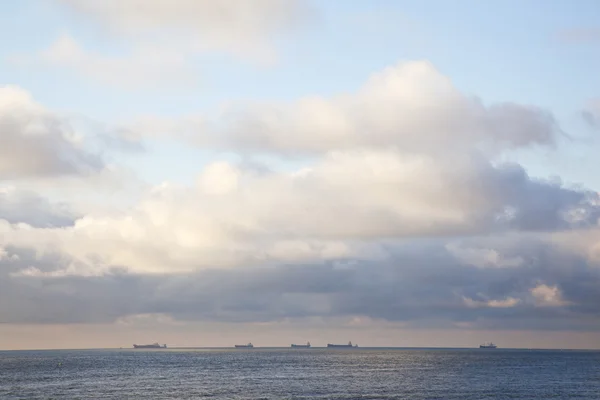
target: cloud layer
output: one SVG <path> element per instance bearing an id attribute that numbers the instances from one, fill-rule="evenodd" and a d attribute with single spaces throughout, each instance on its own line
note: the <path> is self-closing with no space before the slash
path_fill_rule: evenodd
<path id="1" fill-rule="evenodd" d="M 586 259 L 569 252 L 558 250 L 548 240 L 500 237 L 489 240 L 472 240 L 459 244 L 470 250 L 486 251 L 495 246 L 506 247 L 505 240 L 518 240 L 521 244 L 505 250 L 507 256 L 523 258 L 520 265 L 480 267 L 460 260 L 439 241 L 425 243 L 416 241 L 389 247 L 389 257 L 379 261 L 309 265 L 301 264 L 233 270 L 212 269 L 185 275 L 151 276 L 125 274 L 116 270 L 109 274 L 96 277 L 64 276 L 43 276 L 38 272 L 47 263 L 69 264 L 73 261 L 63 257 L 46 255 L 41 259 L 33 259 L 32 254 L 14 249 L 8 250 L 0 262 L 4 271 L 18 271 L 21 265 L 38 265 L 1 281 L 0 321 L 15 323 L 108 323 L 131 315 L 164 314 L 181 321 L 267 322 L 303 318 L 346 318 L 367 317 L 374 321 L 381 320 L 406 323 L 414 327 L 462 327 L 491 329 L 594 330 L 600 328 L 600 316 L 596 305 L 600 299 L 598 267 L 590 268 Z"/>
<path id="2" fill-rule="evenodd" d="M 224 149 L 242 154 L 267 154 L 283 158 L 293 155 L 302 166 L 283 170 L 227 161 L 207 163 L 192 185 L 160 184 L 142 193 L 136 205 L 74 214 L 69 205 L 45 200 L 42 196 L 5 189 L 0 198 L 0 322 L 19 323 L 110 322 L 137 315 L 166 314 L 178 320 L 262 322 L 301 318 L 361 318 L 401 322 L 417 327 L 444 327 L 597 330 L 600 269 L 600 199 L 595 191 L 529 176 L 522 165 L 500 161 L 505 154 L 538 146 L 553 147 L 562 130 L 549 111 L 509 102 L 489 105 L 456 89 L 450 80 L 425 61 L 397 64 L 371 76 L 358 91 L 330 98 L 309 97 L 285 104 L 241 104 L 211 118 L 196 117 L 137 124 L 126 131 L 157 140 L 182 140 L 207 148 Z M 6 120 L 10 148 L 0 173 L 12 178 L 81 172 L 101 167 L 101 160 L 90 155 L 71 132 L 21 90 L 12 88 L 0 93 L 0 121 Z M 140 25 L 154 27 L 152 18 L 141 15 Z M 35 155 L 33 167 L 23 157 Z"/>

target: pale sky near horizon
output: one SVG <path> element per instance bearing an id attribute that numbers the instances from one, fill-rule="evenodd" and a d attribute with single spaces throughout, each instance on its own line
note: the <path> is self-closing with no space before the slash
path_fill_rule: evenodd
<path id="1" fill-rule="evenodd" d="M 0 349 L 129 347 L 133 343 L 161 342 L 173 346 L 226 346 L 251 341 L 258 346 L 282 346 L 309 341 L 315 346 L 352 341 L 362 346 L 471 347 L 490 340 L 504 347 L 600 348 L 600 175 L 598 171 L 600 148 L 600 3 L 594 0 L 387 1 L 329 0 L 13 0 L 0 5 Z"/>

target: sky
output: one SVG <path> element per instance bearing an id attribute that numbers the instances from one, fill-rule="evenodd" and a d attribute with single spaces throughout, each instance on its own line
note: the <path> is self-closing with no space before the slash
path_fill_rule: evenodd
<path id="1" fill-rule="evenodd" d="M 475 347 L 490 340 L 502 347 L 600 348 L 600 176 L 597 172 L 600 143 L 600 4 L 594 0 L 386 1 L 330 0 L 25 0 L 0 3 L 0 349 L 129 347 L 133 343 L 166 343 L 170 346 L 230 346 L 251 341 L 257 346 L 282 346 L 309 341 L 315 346 L 352 341 L 362 346 Z"/>

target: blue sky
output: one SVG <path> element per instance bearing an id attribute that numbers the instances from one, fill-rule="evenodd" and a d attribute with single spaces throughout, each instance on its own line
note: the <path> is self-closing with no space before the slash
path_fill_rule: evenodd
<path id="1" fill-rule="evenodd" d="M 104 93 L 88 82 L 89 87 L 99 92 L 92 97 L 80 95 L 77 101 L 78 107 L 97 111 L 100 117 L 116 117 L 133 97 L 138 109 L 130 105 L 127 111 L 148 112 L 149 107 L 155 107 L 150 111 L 177 112 L 194 111 L 231 97 L 288 99 L 308 93 L 332 94 L 356 86 L 370 73 L 400 60 L 429 59 L 464 91 L 477 94 L 488 100 L 512 99 L 552 107 L 567 113 L 597 94 L 593 76 L 600 62 L 596 43 L 568 43 L 559 39 L 563 30 L 594 28 L 600 11 L 595 1 L 579 1 L 575 4 L 567 1 L 493 1 L 489 2 L 467 1 L 457 2 L 435 1 L 412 2 L 392 1 L 361 2 L 357 1 L 332 1 L 316 4 L 319 15 L 309 28 L 293 36 L 278 40 L 279 60 L 278 67 L 266 68 L 214 55 L 201 56 L 194 65 L 199 73 L 207 76 L 206 90 L 178 94 L 176 110 L 169 110 L 171 102 L 120 91 L 121 101 L 101 101 L 103 96 L 114 96 L 114 92 Z M 63 32 L 68 32 L 80 40 L 91 50 L 114 54 L 119 42 L 95 33 L 94 27 L 70 17 L 48 3 L 26 1 L 3 3 L 3 30 L 15 34 L 2 36 L 3 57 L 42 50 Z M 2 75 L 10 82 L 19 81 L 43 100 L 52 100 L 59 107 L 69 108 L 74 103 L 70 86 L 72 77 L 65 73 L 48 82 L 49 72 L 38 71 L 33 74 L 3 62 Z M 52 94 L 44 84 L 62 86 L 61 91 Z M 22 17 L 31 22 L 22 24 Z"/>
<path id="2" fill-rule="evenodd" d="M 73 343 L 87 347 L 91 329 L 107 334 L 106 345 L 117 346 L 150 327 L 167 341 L 189 345 L 200 328 L 210 332 L 211 344 L 226 344 L 220 332 L 228 327 L 227 341 L 256 340 L 234 336 L 241 326 L 266 342 L 296 332 L 298 341 L 352 332 L 362 342 L 377 333 L 377 345 L 428 345 L 420 340 L 444 329 L 450 345 L 466 346 L 493 331 L 512 346 L 530 346 L 544 330 L 546 347 L 596 346 L 600 321 L 593 305 L 600 301 L 597 246 L 600 241 L 600 178 L 596 172 L 599 127 L 585 122 L 584 110 L 600 119 L 600 4 L 596 1 L 491 1 L 225 0 L 221 2 L 148 0 L 138 9 L 136 0 L 25 0 L 0 3 L 0 279 L 0 304 L 18 304 L 0 309 L 0 335 L 40 329 L 10 347 L 67 346 L 44 338 L 43 332 L 71 330 Z M 51 318 L 41 315 L 33 299 L 43 299 Z"/>

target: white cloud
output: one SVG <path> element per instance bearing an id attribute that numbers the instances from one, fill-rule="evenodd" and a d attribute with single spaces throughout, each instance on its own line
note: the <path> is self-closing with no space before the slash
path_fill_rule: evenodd
<path id="1" fill-rule="evenodd" d="M 225 194 L 230 193 L 238 189 L 239 182 L 242 172 L 230 164 L 225 162 L 218 162 L 209 165 L 199 177 L 199 184 L 203 192 L 210 194 Z"/>
<path id="2" fill-rule="evenodd" d="M 279 107 L 265 120 L 262 107 L 245 110 L 232 126 L 222 127 L 223 139 L 210 136 L 220 131 L 178 132 L 205 144 L 215 140 L 225 147 L 237 149 L 253 142 L 252 147 L 270 152 L 312 152 L 321 156 L 292 172 L 261 171 L 222 161 L 206 165 L 192 188 L 165 183 L 145 193 L 137 205 L 118 213 L 100 210 L 82 215 L 72 226 L 61 229 L 39 230 L 25 225 L 3 224 L 8 245 L 58 250 L 76 259 L 73 270 L 92 275 L 119 265 L 135 272 L 173 272 L 218 267 L 235 267 L 288 262 L 315 262 L 380 257 L 381 240 L 406 238 L 494 234 L 510 231 L 551 231 L 598 225 L 598 196 L 591 192 L 568 189 L 557 183 L 531 179 L 520 165 L 494 163 L 494 155 L 504 150 L 536 144 L 553 145 L 558 128 L 549 114 L 533 108 L 510 104 L 486 107 L 479 101 L 464 95 L 427 62 L 403 63 L 373 75 L 358 93 L 329 99 L 310 98 Z M 499 248 L 475 249 L 454 248 L 453 256 L 478 267 L 517 268 L 525 261 L 517 254 L 503 254 Z M 266 121 L 258 131 L 256 120 Z"/>
<path id="3" fill-rule="evenodd" d="M 436 164 L 435 158 L 409 157 L 393 151 L 354 151 L 332 153 L 303 173 L 256 173 L 222 162 L 208 165 L 200 176 L 195 187 L 160 185 L 146 194 L 137 206 L 119 214 L 98 212 L 78 219 L 72 227 L 53 230 L 39 230 L 5 225 L 7 244 L 38 247 L 45 242 L 81 260 L 80 268 L 105 269 L 116 265 L 140 272 L 174 272 L 222 266 L 236 267 L 287 262 L 307 262 L 376 256 L 379 240 L 417 237 L 458 236 L 507 231 L 513 229 L 525 231 L 569 229 L 568 223 L 561 219 L 561 211 L 585 201 L 585 196 L 567 189 L 512 177 L 514 172 L 478 164 L 467 160 L 451 169 Z M 523 260 L 517 255 L 502 256 L 491 250 L 487 252 L 453 253 L 482 266 L 519 267 Z M 519 211 L 510 223 L 498 222 L 497 216 L 507 205 L 513 206 Z M 537 204 L 546 204 L 548 195 L 555 198 L 552 208 L 538 209 Z M 89 259 L 102 261 L 90 265 Z"/>
<path id="4" fill-rule="evenodd" d="M 92 28 L 99 28 L 104 42 L 88 43 L 64 33 L 45 49 L 34 54 L 14 54 L 7 59 L 22 67 L 60 68 L 102 84 L 131 90 L 148 89 L 181 89 L 195 87 L 201 82 L 202 68 L 197 61 L 197 56 L 209 53 L 220 56 L 224 53 L 260 64 L 272 64 L 277 61 L 276 36 L 291 34 L 315 20 L 316 14 L 308 2 L 297 0 L 255 0 L 251 1 L 223 0 L 53 0 L 68 14 L 84 22 Z"/>
<path id="5" fill-rule="evenodd" d="M 476 151 L 495 156 L 499 151 L 537 145 L 553 145 L 560 129 L 551 114 L 538 108 L 510 103 L 500 103 L 487 106 L 480 100 L 462 93 L 427 61 L 400 63 L 373 74 L 359 90 L 353 93 L 328 98 L 309 96 L 291 103 L 259 104 L 243 104 L 226 107 L 224 111 L 214 111 L 215 117 L 187 117 L 179 121 L 142 120 L 132 128 L 142 134 L 155 135 L 169 128 L 174 135 L 193 142 L 202 147 L 210 146 L 241 151 L 318 154 L 337 149 L 396 147 L 404 152 L 433 154 L 444 157 Z"/>
<path id="6" fill-rule="evenodd" d="M 508 297 L 504 299 L 500 300 L 487 300 L 483 301 L 470 299 L 472 298 L 463 297 L 463 300 L 466 306 L 472 308 L 486 307 L 489 308 L 509 308 L 517 306 L 520 302 L 520 300 L 516 298 L 512 297 Z"/>
<path id="7" fill-rule="evenodd" d="M 185 53 L 201 51 L 225 51 L 243 57 L 264 62 L 272 62 L 276 56 L 273 43 L 273 34 L 293 31 L 315 17 L 307 2 L 296 0 L 255 0 L 251 1 L 223 0 L 110 0 L 106 1 L 90 0 L 57 0 L 70 10 L 98 24 L 112 34 L 140 43 L 157 43 L 162 47 L 173 47 Z"/>
<path id="8" fill-rule="evenodd" d="M 26 65 L 41 63 L 48 66 L 66 68 L 85 77 L 91 78 L 103 84 L 132 89 L 138 89 L 148 87 L 158 87 L 166 84 L 179 87 L 193 85 L 198 82 L 197 77 L 198 73 L 194 72 L 183 54 L 167 47 L 158 47 L 149 45 L 137 46 L 130 54 L 122 55 L 105 55 L 101 53 L 87 51 L 71 36 L 63 34 L 49 47 L 33 58 L 21 57 Z"/>
<path id="9" fill-rule="evenodd" d="M 545 284 L 539 284 L 531 289 L 530 292 L 534 299 L 536 305 L 543 307 L 558 307 L 570 304 L 562 299 L 562 295 L 560 289 L 556 286 L 549 286 Z"/>
<path id="10" fill-rule="evenodd" d="M 465 248 L 452 244 L 446 246 L 449 252 L 465 263 L 481 268 L 513 268 L 522 266 L 525 262 L 524 258 L 517 256 L 508 256 L 502 255 L 497 249 L 481 248 Z"/>

